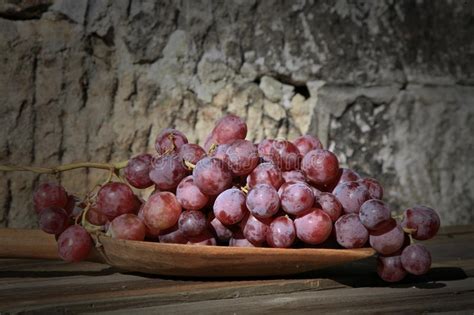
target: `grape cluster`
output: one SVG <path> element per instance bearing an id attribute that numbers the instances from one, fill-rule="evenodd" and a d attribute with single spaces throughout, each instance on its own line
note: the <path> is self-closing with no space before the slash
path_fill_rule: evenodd
<path id="1" fill-rule="evenodd" d="M 34 195 L 35 208 L 39 216 L 40 227 L 46 232 L 57 235 L 60 256 L 67 261 L 78 261 L 86 258 L 93 244 L 89 233 L 92 227 L 118 239 L 197 245 L 223 245 L 243 247 L 335 247 L 352 249 L 370 246 L 378 252 L 377 271 L 381 278 L 390 282 L 402 280 L 407 273 L 418 275 L 426 273 L 431 265 L 431 254 L 424 246 L 413 241 L 431 239 L 437 232 L 440 225 L 439 217 L 433 209 L 422 206 L 415 206 L 404 211 L 402 220 L 395 219 L 389 206 L 383 201 L 383 188 L 377 180 L 360 176 L 356 171 L 341 167 L 335 154 L 324 148 L 318 138 L 308 135 L 302 136 L 291 142 L 287 140 L 266 139 L 257 144 L 246 140 L 247 127 L 244 121 L 235 115 L 228 115 L 219 120 L 205 141 L 204 147 L 190 143 L 181 131 L 166 128 L 156 138 L 155 147 L 157 155 L 141 154 L 130 159 L 123 173 L 127 182 L 108 182 L 102 185 L 94 197 L 86 204 L 78 202 L 59 185 L 47 183 L 40 185 Z M 139 199 L 130 186 L 136 189 L 154 188 L 146 201 Z M 82 225 L 73 223 L 73 218 L 79 215 L 83 218 Z"/>

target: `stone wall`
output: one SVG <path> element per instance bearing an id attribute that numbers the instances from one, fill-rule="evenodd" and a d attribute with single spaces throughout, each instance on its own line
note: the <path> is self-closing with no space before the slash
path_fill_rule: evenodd
<path id="1" fill-rule="evenodd" d="M 161 128 L 170 126 L 183 130 L 192 141 L 202 141 L 216 119 L 229 111 L 245 118 L 249 126 L 249 139 L 257 141 L 265 137 L 293 138 L 304 133 L 317 134 L 326 146 L 335 151 L 343 164 L 380 179 L 386 187 L 386 195 L 396 211 L 418 202 L 430 205 L 439 210 L 444 224 L 465 224 L 474 222 L 474 56 L 474 4 L 463 1 L 348 1 L 260 1 L 246 0 L 224 1 L 84 0 L 5 0 L 0 2 L 0 164 L 52 165 L 77 161 L 120 161 L 140 152 L 153 151 L 154 138 Z M 0 226 L 35 227 L 31 198 L 32 188 L 47 177 L 26 173 L 11 173 L 0 176 Z M 70 190 L 81 194 L 106 175 L 100 171 L 78 170 L 62 174 L 59 180 Z"/>

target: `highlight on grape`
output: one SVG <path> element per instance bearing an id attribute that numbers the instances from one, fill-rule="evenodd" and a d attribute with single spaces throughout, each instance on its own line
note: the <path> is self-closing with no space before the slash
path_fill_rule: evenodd
<path id="1" fill-rule="evenodd" d="M 435 210 L 425 206 L 416 205 L 404 211 L 402 215 L 392 216 L 393 210 L 383 199 L 383 187 L 376 179 L 363 177 L 354 170 L 341 167 L 336 155 L 323 147 L 318 138 L 306 134 L 292 141 L 277 139 L 264 139 L 259 144 L 246 140 L 247 124 L 234 114 L 219 119 L 203 145 L 191 144 L 182 132 L 169 128 L 163 130 L 156 138 L 154 154 L 143 153 L 133 157 L 125 163 L 112 164 L 88 163 L 60 167 L 49 172 L 63 171 L 83 166 L 110 169 L 110 175 L 106 181 L 88 193 L 83 200 L 79 200 L 56 183 L 41 183 L 32 196 L 40 228 L 47 233 L 56 235 L 59 255 L 66 261 L 79 261 L 87 258 L 94 243 L 92 235 L 100 233 L 119 239 L 195 245 L 286 248 L 293 247 L 358 248 L 370 246 L 378 252 L 377 272 L 382 279 L 389 282 L 401 281 L 407 274 L 422 275 L 429 271 L 431 264 L 431 253 L 417 240 L 426 240 L 435 236 L 440 226 L 440 220 Z M 135 192 L 144 189 L 154 189 L 147 200 L 142 200 Z M 27 169 L 40 172 L 38 168 Z"/>

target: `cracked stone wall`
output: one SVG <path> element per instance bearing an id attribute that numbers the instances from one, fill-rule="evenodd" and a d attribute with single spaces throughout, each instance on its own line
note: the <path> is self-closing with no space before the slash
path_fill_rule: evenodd
<path id="1" fill-rule="evenodd" d="M 153 151 L 154 138 L 161 128 L 170 126 L 180 129 L 193 141 L 202 141 L 216 119 L 229 111 L 247 119 L 250 139 L 257 141 L 265 137 L 293 138 L 304 133 L 317 134 L 326 146 L 335 151 L 343 164 L 380 179 L 385 186 L 387 198 L 395 211 L 419 202 L 439 209 L 444 225 L 474 223 L 474 36 L 474 6 L 471 2 L 442 0 L 438 1 L 349 1 L 266 1 L 244 0 L 233 1 L 75 0 L 2 0 L 0 6 L 0 163 L 49 166 L 77 161 L 118 161 L 140 152 Z M 48 178 L 27 173 L 10 173 L 0 176 L 0 226 L 33 227 L 36 219 L 32 212 L 31 192 L 37 183 Z M 59 180 L 70 190 L 82 195 L 106 174 L 100 171 L 77 170 L 59 175 Z"/>

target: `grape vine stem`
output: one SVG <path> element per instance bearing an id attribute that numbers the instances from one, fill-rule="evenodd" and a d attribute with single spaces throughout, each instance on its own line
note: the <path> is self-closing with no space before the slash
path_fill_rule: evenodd
<path id="1" fill-rule="evenodd" d="M 75 163 L 60 165 L 53 168 L 38 167 L 30 166 L 16 166 L 0 165 L 0 171 L 6 172 L 15 171 L 27 171 L 42 174 L 55 174 L 66 171 L 82 168 L 91 168 L 109 170 L 117 170 L 125 168 L 127 165 L 128 161 L 129 160 L 115 163 L 106 163 L 84 162 Z"/>

